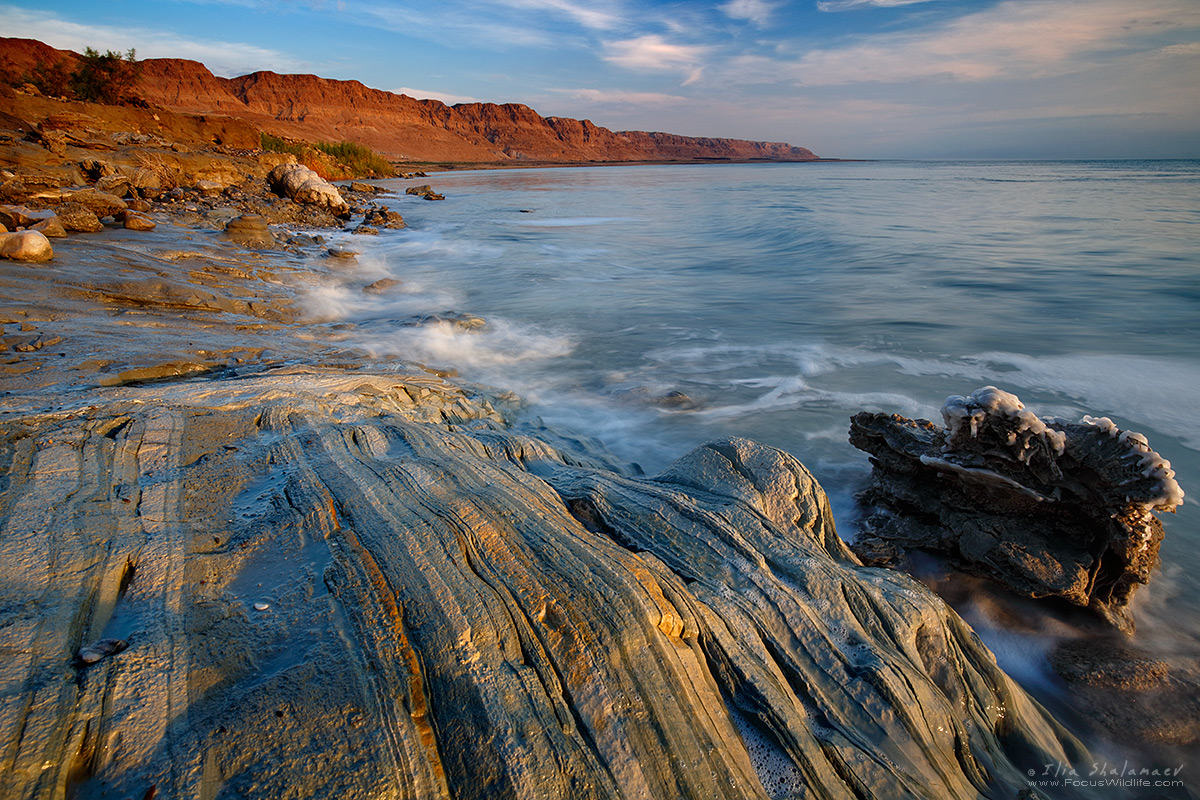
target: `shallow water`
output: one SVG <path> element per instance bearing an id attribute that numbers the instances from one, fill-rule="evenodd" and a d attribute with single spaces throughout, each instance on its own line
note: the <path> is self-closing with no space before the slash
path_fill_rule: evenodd
<path id="1" fill-rule="evenodd" d="M 829 493 L 843 536 L 854 535 L 854 493 L 870 471 L 866 456 L 847 443 L 848 419 L 862 409 L 938 420 L 943 399 L 991 383 L 1017 394 L 1035 413 L 1077 419 L 1084 414 L 1111 416 L 1120 427 L 1141 431 L 1174 466 L 1188 497 L 1178 514 L 1167 515 L 1162 572 L 1135 603 L 1140 636 L 1168 649 L 1200 647 L 1200 225 L 1200 162 L 1196 161 L 1116 162 L 890 162 L 778 165 L 637 166 L 449 173 L 427 179 L 447 200 L 434 203 L 407 195 L 387 200 L 410 224 L 402 233 L 353 238 L 360 265 L 313 292 L 308 302 L 333 318 L 357 323 L 356 341 L 376 353 L 457 368 L 463 377 L 514 390 L 528 401 L 527 419 L 601 440 L 615 454 L 653 473 L 706 439 L 743 435 L 789 451 L 809 465 Z M 469 312 L 489 321 L 481 332 L 399 326 L 404 317 L 434 309 Z M 378 297 L 363 295 L 360 286 L 381 276 L 401 279 L 399 292 Z M 696 407 L 656 406 L 654 399 L 675 391 L 686 393 Z"/>

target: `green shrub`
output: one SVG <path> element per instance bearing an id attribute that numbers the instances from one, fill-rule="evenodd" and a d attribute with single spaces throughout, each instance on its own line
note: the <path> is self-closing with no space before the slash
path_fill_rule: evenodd
<path id="1" fill-rule="evenodd" d="M 140 75 L 141 67 L 135 57 L 135 50 L 131 49 L 124 54 L 106 51 L 103 55 L 89 46 L 80 58 L 78 66 L 69 81 L 69 87 L 79 100 L 111 104 L 117 104 L 132 97 L 132 91 Z"/>
<path id="2" fill-rule="evenodd" d="M 282 153 L 288 153 L 294 155 L 299 159 L 303 158 L 306 147 L 300 143 L 280 138 L 264 132 L 260 132 L 260 147 L 263 151 Z"/>
<path id="3" fill-rule="evenodd" d="M 342 141 L 337 143 L 319 142 L 314 147 L 339 161 L 350 172 L 352 177 L 389 177 L 395 174 L 393 166 L 383 158 L 367 147 L 348 141 Z"/>

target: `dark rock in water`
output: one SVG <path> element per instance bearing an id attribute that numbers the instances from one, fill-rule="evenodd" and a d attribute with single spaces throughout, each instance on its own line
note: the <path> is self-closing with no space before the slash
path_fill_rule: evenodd
<path id="1" fill-rule="evenodd" d="M 388 292 L 401 284 L 399 280 L 388 278 L 381 278 L 363 287 L 362 291 L 367 294 L 383 294 Z"/>
<path id="2" fill-rule="evenodd" d="M 406 190 L 406 194 L 420 196 L 427 200 L 444 200 L 444 196 L 434 191 L 431 186 L 426 184 L 424 185 L 409 187 Z"/>
<path id="3" fill-rule="evenodd" d="M 1195 659 L 1174 657 L 1162 658 L 1152 656 L 1123 642 L 1088 640 L 1063 642 L 1051 653 L 1050 662 L 1057 674 L 1066 681 L 1075 696 L 1077 705 L 1087 709 L 1086 717 L 1100 728 L 1103 734 L 1121 741 L 1142 741 L 1181 747 L 1194 746 L 1200 741 L 1200 666 Z"/>
<path id="4" fill-rule="evenodd" d="M 377 228 L 362 224 L 353 229 L 351 233 L 358 235 L 378 235 L 379 231 Z"/>
<path id="5" fill-rule="evenodd" d="M 408 327 L 418 327 L 443 324 L 464 331 L 474 331 L 483 329 L 486 325 L 486 321 L 480 317 L 466 313 L 446 311 L 440 314 L 431 314 L 414 316 L 400 323 L 402 325 Z"/>
<path id="6" fill-rule="evenodd" d="M 367 211 L 365 215 L 363 224 L 368 225 L 392 229 L 401 229 L 406 227 L 406 223 L 400 213 L 385 208 L 374 208 Z"/>
<path id="7" fill-rule="evenodd" d="M 99 640 L 80 649 L 75 658 L 80 665 L 88 666 L 98 662 L 110 656 L 121 652 L 128 648 L 128 643 L 122 639 L 109 638 Z"/>
<path id="8" fill-rule="evenodd" d="M 1013 394 L 988 386 L 967 397 L 951 396 L 942 408 L 946 428 L 893 415 L 860 413 L 851 420 L 850 443 L 872 455 L 872 484 L 858 498 L 870 512 L 855 548 L 869 562 L 887 558 L 899 548 L 918 548 L 946 553 L 959 568 L 988 577 L 1030 597 L 1056 597 L 1090 608 L 1122 630 L 1133 630 L 1126 606 L 1137 587 L 1149 581 L 1164 532 L 1153 511 L 1173 511 L 1184 496 L 1168 463 L 1152 450 L 1142 435 L 1120 430 L 1107 418 L 1084 417 L 1079 423 L 1037 418 Z"/>

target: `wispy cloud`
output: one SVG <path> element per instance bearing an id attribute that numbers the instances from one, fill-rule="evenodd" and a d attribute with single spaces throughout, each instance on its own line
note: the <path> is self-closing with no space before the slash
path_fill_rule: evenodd
<path id="1" fill-rule="evenodd" d="M 703 69 L 703 61 L 709 50 L 707 46 L 674 44 L 668 42 L 655 33 L 630 39 L 604 42 L 604 59 L 621 67 L 638 71 L 679 72 L 688 75 L 684 85 L 698 80 Z"/>
<path id="2" fill-rule="evenodd" d="M 932 1 L 930 0 L 821 0 L 817 5 L 818 10 L 825 12 L 839 12 L 871 7 L 897 7 L 917 4 Z"/>
<path id="3" fill-rule="evenodd" d="M 459 6 L 451 6 L 429 13 L 417 10 L 407 5 L 403 7 L 373 3 L 368 3 L 357 7 L 356 12 L 372 20 L 383 29 L 453 48 L 476 49 L 482 46 L 492 50 L 501 51 L 524 47 L 548 48 L 562 43 L 560 38 L 539 27 L 504 21 L 495 13 L 485 13 L 479 9 L 465 9 Z"/>
<path id="4" fill-rule="evenodd" d="M 614 89 L 575 88 L 577 89 L 552 89 L 548 91 L 561 94 L 599 106 L 641 106 L 650 107 L 693 103 L 692 98 L 660 92 L 642 92 Z"/>
<path id="5" fill-rule="evenodd" d="M 502 5 L 512 8 L 539 11 L 557 12 L 570 18 L 589 29 L 606 30 L 618 27 L 621 23 L 621 15 L 597 8 L 598 3 L 582 4 L 570 2 L 566 0 L 500 0 Z"/>
<path id="6" fill-rule="evenodd" d="M 4 20 L 6 36 L 37 39 L 57 48 L 82 52 L 87 46 L 103 50 L 125 51 L 136 48 L 138 58 L 184 58 L 203 62 L 215 75 L 232 76 L 260 70 L 287 72 L 302 71 L 312 65 L 280 52 L 243 43 L 188 39 L 172 33 L 144 28 L 85 25 L 68 21 L 51 12 L 33 11 L 0 4 L 0 15 Z"/>
<path id="7" fill-rule="evenodd" d="M 990 79 L 1043 77 L 1077 71 L 1110 53 L 1147 48 L 1146 38 L 1200 26 L 1200 6 L 1190 0 L 1149 0 L 1134 5 L 1122 0 L 1038 0 L 1018 3 L 1011 0 L 986 11 L 971 14 L 924 31 L 868 36 L 844 47 L 812 50 L 789 66 L 796 80 L 810 86 L 873 82 L 894 83 L 918 80 L 978 81 Z"/>
<path id="8" fill-rule="evenodd" d="M 744 19 L 759 27 L 766 27 L 775 5 L 759 0 L 729 0 L 731 1 L 719 7 L 726 15 L 734 19 Z"/>

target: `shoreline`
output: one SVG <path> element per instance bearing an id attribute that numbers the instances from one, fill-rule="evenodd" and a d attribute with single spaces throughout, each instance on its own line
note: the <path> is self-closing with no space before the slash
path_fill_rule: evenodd
<path id="1" fill-rule="evenodd" d="M 289 760 L 339 751 L 319 731 L 340 730 L 364 752 L 409 763 L 412 784 L 437 797 L 495 783 L 523 795 L 539 789 L 520 776 L 561 756 L 591 780 L 636 768 L 657 776 L 651 795 L 665 797 L 683 785 L 696 797 L 721 797 L 702 772 L 735 776 L 738 796 L 754 796 L 768 775 L 748 745 L 757 729 L 794 731 L 759 745 L 817 796 L 836 796 L 845 765 L 806 766 L 792 751 L 820 760 L 835 745 L 871 760 L 909 757 L 851 735 L 856 726 L 888 725 L 888 735 L 935 754 L 950 743 L 886 690 L 877 695 L 856 674 L 885 682 L 891 669 L 920 692 L 918 710 L 954 730 L 955 742 L 993 763 L 992 786 L 1020 789 L 1027 766 L 992 732 L 1009 725 L 1059 763 L 1079 762 L 1086 750 L 1018 689 L 987 696 L 974 683 L 945 685 L 939 662 L 1000 686 L 1005 680 L 959 619 L 906 576 L 863 571 L 839 542 L 822 535 L 821 490 L 789 456 L 742 441 L 698 448 L 670 481 L 629 480 L 505 428 L 502 396 L 475 392 L 443 372 L 414 365 L 383 372 L 340 347 L 336 330 L 307 331 L 296 306 L 300 283 L 354 261 L 308 232 L 273 233 L 270 249 L 246 248 L 218 233 L 216 209 L 257 210 L 266 193 L 189 193 L 145 211 L 160 227 L 145 233 L 106 226 L 57 241 L 56 261 L 25 266 L 6 261 L 5 334 L 32 338 L 6 367 L 42 366 L 6 376 L 3 422 L 12 483 L 5 489 L 11 563 L 28 566 L 42 598 L 61 592 L 45 619 L 18 611 L 8 618 L 31 644 L 11 674 L 54 673 L 39 692 L 79 683 L 76 702 L 20 721 L 46 733 L 17 747 L 12 780 L 45 781 L 33 768 L 54 747 L 53 786 L 142 791 L 148 769 L 165 795 L 204 789 L 270 793 L 302 779 L 315 796 L 364 796 L 387 782 L 368 765 L 341 758 L 335 764 L 354 791 L 288 771 Z M 732 579 L 689 539 L 688 509 L 703 507 L 715 542 L 736 532 L 835 607 L 824 612 L 748 559 Z M 949 777 L 961 797 L 990 789 L 955 759 L 931 757 L 877 780 L 926 790 Z M 69 569 L 46 573 L 36 555 L 71 524 L 84 526 Z M 506 739 L 516 756 L 480 767 L 458 755 L 484 737 L 517 729 L 534 733 Z M 888 608 L 915 594 L 922 609 L 918 620 L 885 610 L 865 628 L 846 591 Z M 64 656 L 111 637 L 129 645 L 91 668 L 66 667 Z M 85 453 L 71 500 L 58 510 L 52 468 Z M 806 524 L 772 514 L 787 499 L 759 489 L 769 479 L 796 486 Z M 475 702 L 500 686 L 519 695 L 526 685 L 509 674 L 544 687 L 528 708 Z M 823 692 L 804 699 L 752 664 L 763 652 L 775 671 Z M 584 571 L 542 562 L 538 542 L 552 542 L 558 557 L 607 576 L 600 587 Z M 390 543 L 398 531 L 432 531 L 403 540 L 437 567 L 415 566 Z M 649 654 L 610 661 L 597 655 L 582 630 L 616 654 L 636 640 Z M 817 624 L 817 640 L 803 645 L 762 633 L 764 620 L 798 637 Z M 312 214 L 276 201 L 280 221 L 311 230 Z M 170 694 L 191 695 L 187 726 L 171 725 Z M 760 584 L 788 613 L 777 618 L 748 600 Z M 699 770 L 682 763 L 694 747 L 683 732 L 713 744 Z M 426 580 L 432 575 L 452 586 L 453 614 Z M 556 796 L 574 796 L 578 783 L 547 774 Z M 974 699 L 964 722 L 951 698 L 965 691 Z M 161 743 L 198 754 L 176 765 Z M 364 215 L 377 197 L 360 191 L 351 199 Z M 98 559 L 85 537 L 107 540 L 111 551 Z M 38 531 L 34 542 L 11 536 L 16 524 Z M 88 588 L 82 595 L 62 589 L 81 573 Z M 394 730 L 404 746 L 393 750 L 377 736 Z M 640 725 L 664 737 L 657 749 L 644 741 Z M 514 573 L 509 552 L 537 567 Z M 821 666 L 814 675 L 801 672 L 805 658 Z M 880 703 L 895 719 L 874 719 Z M 102 272 L 119 263 L 119 282 Z M 827 722 L 813 724 L 813 702 Z"/>

